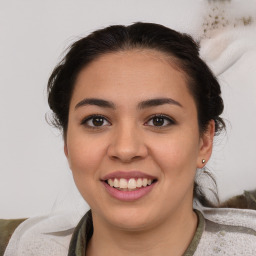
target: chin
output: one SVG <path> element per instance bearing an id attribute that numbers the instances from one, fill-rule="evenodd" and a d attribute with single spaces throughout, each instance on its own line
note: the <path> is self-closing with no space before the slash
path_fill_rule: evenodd
<path id="1" fill-rule="evenodd" d="M 115 211 L 111 211 L 108 215 L 109 216 L 105 216 L 109 223 L 113 224 L 112 225 L 117 227 L 117 228 L 129 231 L 138 231 L 147 229 L 154 225 L 154 221 L 158 219 L 157 216 L 153 216 L 152 210 L 146 209 L 131 208 L 121 207 L 123 208 Z"/>

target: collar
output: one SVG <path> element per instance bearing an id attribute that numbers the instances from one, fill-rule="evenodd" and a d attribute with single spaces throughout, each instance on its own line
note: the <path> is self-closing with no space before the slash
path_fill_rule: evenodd
<path id="1" fill-rule="evenodd" d="M 78 224 L 74 231 L 73 236 L 72 236 L 69 248 L 68 256 L 86 256 L 86 249 L 89 242 L 93 234 L 93 223 L 91 210 L 89 210 L 84 216 Z M 198 223 L 196 231 L 194 236 L 190 244 L 187 249 L 183 255 L 184 256 L 192 256 L 196 250 L 202 235 L 205 228 L 205 221 L 203 216 L 201 212 L 200 211 L 195 209 L 196 210 L 194 210 L 198 217 Z"/>

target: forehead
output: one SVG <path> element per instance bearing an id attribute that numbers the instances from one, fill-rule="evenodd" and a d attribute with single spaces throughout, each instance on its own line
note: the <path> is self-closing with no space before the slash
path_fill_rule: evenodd
<path id="1" fill-rule="evenodd" d="M 138 74 L 141 70 L 145 70 L 152 68 L 157 68 L 156 72 L 161 70 L 164 71 L 173 69 L 181 73 L 185 78 L 185 73 L 180 69 L 178 64 L 179 62 L 175 57 L 156 50 L 148 49 L 131 49 L 129 50 L 121 50 L 116 52 L 104 54 L 94 60 L 81 71 L 80 74 L 88 71 L 90 72 L 99 70 L 108 72 L 112 70 L 127 72 L 131 71 L 134 72 L 138 71 Z"/>
<path id="2" fill-rule="evenodd" d="M 106 54 L 100 57 L 81 70 L 77 78 L 72 99 L 74 98 L 89 97 L 105 97 L 111 100 L 126 99 L 129 97 L 133 100 L 154 97 L 163 97 L 167 95 L 179 98 L 186 94 L 190 94 L 188 89 L 186 75 L 178 67 L 172 57 L 158 51 L 143 49 L 134 49 L 136 50 L 123 51 Z"/>

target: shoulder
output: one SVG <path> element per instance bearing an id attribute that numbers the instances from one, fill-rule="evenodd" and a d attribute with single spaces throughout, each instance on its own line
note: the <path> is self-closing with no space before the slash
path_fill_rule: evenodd
<path id="1" fill-rule="evenodd" d="M 244 255 L 251 256 L 256 255 L 256 211 L 254 210 L 241 209 L 227 208 L 204 208 L 204 206 L 201 210 L 204 216 L 205 220 L 205 229 L 202 236 L 195 255 Z"/>
<path id="2" fill-rule="evenodd" d="M 27 219 L 0 219 L 0 256 L 2 256 L 3 255 L 11 237 L 16 228 L 23 222 Z"/>
<path id="3" fill-rule="evenodd" d="M 73 233 L 74 229 L 81 217 L 77 216 L 73 213 L 63 214 L 59 214 L 51 216 L 46 216 L 36 217 L 30 218 L 21 223 L 15 230 L 12 235 L 10 240 L 6 248 L 4 256 L 30 256 L 34 255 L 41 256 L 43 255 L 52 256 L 56 255 L 61 256 L 66 256 L 68 250 L 71 237 Z"/>

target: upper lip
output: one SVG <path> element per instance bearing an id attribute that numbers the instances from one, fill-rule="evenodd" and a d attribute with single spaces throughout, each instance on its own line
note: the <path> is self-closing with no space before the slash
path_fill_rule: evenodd
<path id="1" fill-rule="evenodd" d="M 104 176 L 101 180 L 105 181 L 105 180 L 118 178 L 117 179 L 123 178 L 127 179 L 136 178 L 145 178 L 154 180 L 157 179 L 157 178 L 151 175 L 138 171 L 117 171 L 110 173 Z"/>

